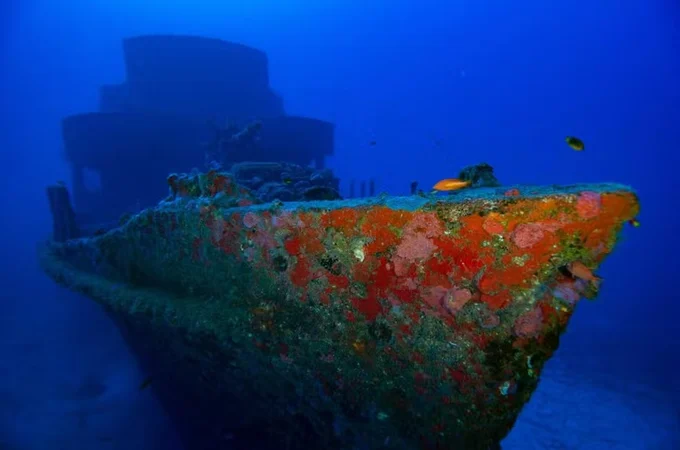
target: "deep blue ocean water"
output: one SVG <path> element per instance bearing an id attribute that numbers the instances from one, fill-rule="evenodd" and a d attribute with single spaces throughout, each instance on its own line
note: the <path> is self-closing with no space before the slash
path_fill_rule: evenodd
<path id="1" fill-rule="evenodd" d="M 342 180 L 375 178 L 379 192 L 406 194 L 413 179 L 425 186 L 457 174 L 461 167 L 483 161 L 491 163 L 503 184 L 567 184 L 581 182 L 619 182 L 636 188 L 641 201 L 640 228 L 625 228 L 623 241 L 599 270 L 605 281 L 598 301 L 581 303 L 536 394 L 503 446 L 508 449 L 673 449 L 678 445 L 680 341 L 677 334 L 680 300 L 678 280 L 680 237 L 678 165 L 680 160 L 680 4 L 673 0 L 598 0 L 501 2 L 488 0 L 254 1 L 8 0 L 0 5 L 0 305 L 0 449 L 178 449 L 172 430 L 151 391 L 137 391 L 143 375 L 112 324 L 93 302 L 58 289 L 37 267 L 35 244 L 52 230 L 44 188 L 48 183 L 69 178 L 69 168 L 62 158 L 61 119 L 68 115 L 97 109 L 99 86 L 123 81 L 122 38 L 153 33 L 193 34 L 239 42 L 267 52 L 271 86 L 285 98 L 286 112 L 335 122 L 335 155 L 327 162 Z M 576 135 L 586 142 L 586 151 L 575 152 L 563 143 L 565 135 Z"/>

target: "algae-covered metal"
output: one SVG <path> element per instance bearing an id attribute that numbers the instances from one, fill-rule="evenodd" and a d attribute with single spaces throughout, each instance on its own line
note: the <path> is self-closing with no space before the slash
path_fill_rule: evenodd
<path id="1" fill-rule="evenodd" d="M 225 173 L 170 177 L 171 195 L 166 201 L 129 219 L 125 224 L 98 237 L 49 244 L 42 250 L 42 266 L 54 279 L 101 302 L 127 331 L 137 348 L 146 346 L 164 368 L 153 383 L 177 422 L 183 422 L 185 440 L 192 440 L 196 448 L 230 448 L 243 426 L 269 437 L 273 447 L 284 442 L 290 448 L 488 449 L 499 445 L 536 387 L 544 363 L 553 353 L 579 298 L 596 296 L 598 284 L 571 276 L 565 267 L 576 260 L 594 271 L 615 245 L 621 226 L 637 214 L 637 199 L 627 186 L 594 185 L 553 188 L 526 187 L 478 189 L 443 197 L 385 197 L 360 200 L 257 205 Z M 199 405 L 203 412 L 198 419 L 192 405 Z M 227 433 L 231 442 L 221 443 Z"/>

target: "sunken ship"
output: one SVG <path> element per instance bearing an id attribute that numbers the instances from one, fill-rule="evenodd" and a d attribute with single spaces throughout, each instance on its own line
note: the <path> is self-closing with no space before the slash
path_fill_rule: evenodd
<path id="1" fill-rule="evenodd" d="M 474 187 L 449 195 L 374 196 L 340 199 L 338 181 L 322 162 L 333 150 L 333 126 L 327 122 L 285 115 L 281 99 L 268 88 L 266 55 L 256 50 L 226 42 L 193 37 L 143 36 L 124 41 L 128 80 L 122 85 L 102 87 L 100 112 L 69 117 L 63 123 L 66 156 L 73 166 L 73 204 L 65 184 L 47 187 L 55 224 L 52 238 L 39 246 L 42 267 L 54 280 L 97 301 L 114 320 L 144 368 L 155 376 L 152 388 L 177 427 L 187 449 L 497 449 L 538 384 L 544 364 L 552 356 L 579 300 L 596 297 L 600 283 L 569 272 L 573 263 L 594 271 L 615 247 L 622 227 L 638 213 L 637 195 L 627 186 L 612 184 L 563 186 L 499 186 L 487 165 L 473 167 L 461 174 Z M 98 173 L 95 189 L 85 181 L 87 171 Z M 217 126 L 206 126 L 206 118 L 217 117 Z"/>

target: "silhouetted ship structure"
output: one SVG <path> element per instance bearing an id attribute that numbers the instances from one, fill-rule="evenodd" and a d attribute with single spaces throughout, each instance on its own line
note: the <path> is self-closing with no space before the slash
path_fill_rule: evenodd
<path id="1" fill-rule="evenodd" d="M 225 147 L 220 163 L 227 166 L 235 162 L 249 161 L 258 162 L 284 161 L 303 166 L 313 163 L 318 170 L 324 168 L 324 157 L 334 154 L 334 124 L 316 119 L 286 115 L 282 100 L 269 86 L 267 54 L 249 47 L 220 40 L 189 36 L 142 36 L 123 40 L 126 68 L 126 83 L 103 86 L 100 93 L 100 112 L 70 116 L 63 120 L 63 137 L 66 157 L 72 167 L 75 211 L 92 221 L 110 220 L 132 210 L 153 205 L 168 192 L 161 182 L 170 173 L 205 167 L 206 146 L 220 145 L 219 139 L 227 140 L 254 121 L 260 122 L 256 136 L 245 135 L 247 139 Z M 97 175 L 99 189 L 88 189 L 87 170 Z"/>
<path id="2" fill-rule="evenodd" d="M 119 224 L 86 237 L 74 237 L 82 231 L 61 222 L 73 220 L 65 185 L 54 185 L 48 190 L 55 222 L 54 237 L 39 250 L 42 267 L 54 280 L 99 302 L 116 322 L 153 381 L 152 388 L 172 418 L 187 449 L 497 449 L 535 389 L 545 362 L 551 357 L 579 299 L 596 297 L 598 281 L 583 275 L 597 268 L 615 246 L 621 227 L 638 213 L 637 197 L 629 187 L 613 184 L 540 187 L 501 187 L 487 164 L 466 168 L 460 175 L 474 187 L 445 197 L 423 194 L 340 200 L 333 191 L 334 178 L 324 169 L 306 169 L 288 162 L 235 163 L 230 170 L 171 174 L 166 185 L 158 180 L 166 171 L 197 163 L 184 153 L 198 151 L 181 110 L 193 97 L 169 98 L 182 82 L 159 81 L 155 92 L 152 73 L 183 70 L 191 56 L 203 73 L 181 75 L 192 84 L 207 71 L 237 82 L 240 75 L 210 66 L 211 56 L 228 54 L 263 68 L 264 55 L 240 46 L 191 38 L 144 37 L 126 41 L 130 85 L 104 88 L 106 107 L 137 110 L 94 115 L 107 140 L 88 127 L 91 115 L 66 119 L 65 130 L 74 166 L 99 168 L 107 198 L 121 210 L 116 194 L 130 200 L 152 185 L 155 205 L 121 218 Z M 330 125 L 283 116 L 273 121 L 303 123 L 314 142 L 326 142 L 296 154 L 300 163 L 329 153 Z M 266 75 L 247 65 L 248 78 L 264 112 L 280 112 L 280 101 L 266 89 Z M 199 116 L 216 112 L 220 105 L 211 101 L 187 109 Z M 151 107 L 160 104 L 176 113 L 172 119 Z M 272 143 L 266 158 L 285 147 Z M 164 142 L 166 149 L 147 146 L 147 142 Z M 270 139 L 286 141 L 287 130 Z"/>

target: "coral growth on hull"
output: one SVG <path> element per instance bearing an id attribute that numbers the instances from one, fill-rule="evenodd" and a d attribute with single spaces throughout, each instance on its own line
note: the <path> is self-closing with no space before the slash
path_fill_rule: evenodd
<path id="1" fill-rule="evenodd" d="M 275 448 L 362 448 L 493 449 L 509 431 L 537 385 L 543 365 L 553 353 L 579 298 L 595 298 L 600 283 L 569 272 L 571 262 L 593 271 L 614 248 L 622 225 L 637 215 L 637 198 L 629 188 L 619 185 L 587 185 L 558 188 L 526 187 L 473 189 L 442 197 L 385 197 L 356 200 L 258 204 L 225 173 L 171 177 L 171 197 L 100 236 L 46 244 L 41 250 L 42 267 L 57 281 L 100 302 L 115 317 L 132 346 L 155 374 L 154 388 L 182 432 L 189 448 L 240 448 L 255 433 Z"/>

